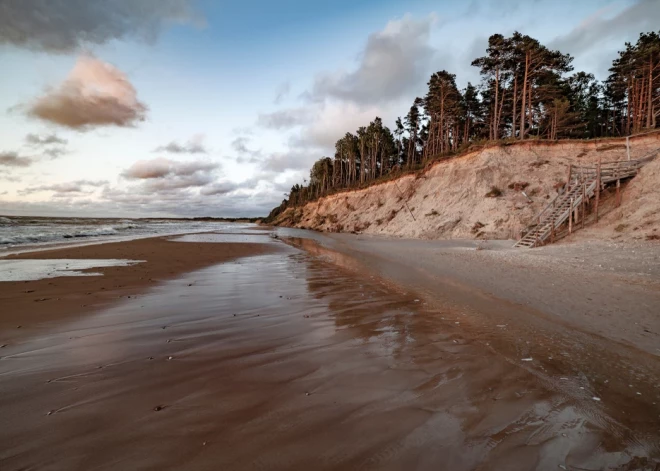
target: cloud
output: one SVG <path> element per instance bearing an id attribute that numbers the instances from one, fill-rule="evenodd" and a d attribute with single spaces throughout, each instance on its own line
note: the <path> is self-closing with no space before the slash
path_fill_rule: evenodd
<path id="1" fill-rule="evenodd" d="M 68 149 L 55 147 L 53 148 L 45 149 L 43 152 L 44 156 L 45 156 L 53 160 L 58 158 L 69 153 Z"/>
<path id="2" fill-rule="evenodd" d="M 1 180 L 14 183 L 16 182 L 20 182 L 22 179 L 19 177 L 12 174 L 7 171 L 0 170 L 0 180 Z"/>
<path id="3" fill-rule="evenodd" d="M 660 0 L 638 0 L 628 7 L 616 14 L 608 17 L 611 7 L 607 7 L 600 9 L 567 34 L 557 38 L 550 43 L 551 48 L 577 55 L 581 54 L 591 49 L 601 47 L 603 41 L 613 39 L 622 44 L 624 40 L 633 40 L 640 32 L 656 30 L 660 13 Z"/>
<path id="4" fill-rule="evenodd" d="M 26 135 L 25 140 L 28 145 L 36 147 L 48 145 L 53 144 L 57 144 L 66 145 L 68 142 L 68 140 L 61 138 L 55 134 L 43 135 L 43 136 L 31 133 Z"/>
<path id="5" fill-rule="evenodd" d="M 0 166 L 15 167 L 28 167 L 33 163 L 33 159 L 29 157 L 24 157 L 20 156 L 17 152 L 9 151 L 0 152 Z"/>
<path id="6" fill-rule="evenodd" d="M 334 153 L 335 142 L 347 132 L 355 133 L 360 126 L 366 126 L 378 116 L 382 118 L 385 122 L 394 121 L 396 114 L 410 104 L 399 102 L 392 103 L 385 106 L 361 106 L 348 102 L 335 102 L 325 104 L 310 121 L 308 125 L 301 129 L 299 133 L 293 135 L 289 143 L 294 148 L 316 149 L 317 152 Z"/>
<path id="7" fill-rule="evenodd" d="M 231 146 L 236 152 L 243 153 L 247 153 L 252 152 L 247 148 L 247 144 L 252 140 L 248 137 L 242 136 L 238 136 L 231 142 Z"/>
<path id="8" fill-rule="evenodd" d="M 259 114 L 257 122 L 258 125 L 265 128 L 279 130 L 288 129 L 308 123 L 312 116 L 312 110 L 308 108 L 293 108 L 265 114 Z"/>
<path id="9" fill-rule="evenodd" d="M 51 159 L 55 159 L 60 157 L 69 153 L 65 146 L 68 144 L 68 140 L 61 138 L 55 134 L 40 135 L 32 133 L 30 133 L 25 136 L 25 141 L 28 146 L 35 148 L 41 148 L 50 145 L 60 145 L 60 147 L 51 147 L 43 149 L 43 155 Z"/>
<path id="10" fill-rule="evenodd" d="M 276 92 L 276 96 L 274 100 L 274 104 L 280 104 L 283 99 L 289 94 L 291 89 L 291 85 L 290 81 L 287 81 L 282 83 L 277 87 Z"/>
<path id="11" fill-rule="evenodd" d="M 226 191 L 236 184 L 221 181 L 202 187 L 164 189 L 157 192 L 142 184 L 125 188 L 112 187 L 106 184 L 101 191 L 90 194 L 84 192 L 54 193 L 45 200 L 38 201 L 12 200 L 4 199 L 0 207 L 1 213 L 24 215 L 30 214 L 43 215 L 79 216 L 83 215 L 94 216 L 101 214 L 119 217 L 144 216 L 266 216 L 272 208 L 282 200 L 283 195 L 300 176 L 291 174 L 274 182 L 276 175 L 269 175 L 270 181 L 261 180 L 255 190 L 244 190 L 244 184 L 237 185 L 237 189 Z"/>
<path id="12" fill-rule="evenodd" d="M 197 173 L 177 175 L 172 175 L 166 178 L 150 179 L 144 182 L 143 190 L 149 192 L 160 193 L 178 189 L 203 187 L 212 183 L 216 179 L 209 173 L 202 172 L 204 173 Z"/>
<path id="13" fill-rule="evenodd" d="M 6 0 L 0 3 L 0 45 L 6 44 L 18 47 L 55 53 L 69 53 L 79 51 L 91 45 L 100 45 L 112 40 L 137 39 L 151 42 L 156 38 L 164 23 L 193 23 L 196 18 L 191 6 L 192 0 Z"/>
<path id="14" fill-rule="evenodd" d="M 202 161 L 181 162 L 163 158 L 158 158 L 150 160 L 142 160 L 135 163 L 121 174 L 124 178 L 131 180 L 141 180 L 156 179 L 168 177 L 188 177 L 198 173 L 208 173 L 219 168 L 219 164 L 214 162 Z"/>
<path id="15" fill-rule="evenodd" d="M 86 188 L 87 187 L 99 187 L 110 183 L 106 180 L 100 180 L 96 181 L 88 180 L 76 180 L 76 181 L 60 183 L 49 185 L 45 185 L 29 187 L 23 190 L 19 191 L 19 194 L 25 195 L 45 191 L 49 191 L 61 194 L 82 193 L 90 193 L 94 191 Z"/>
<path id="16" fill-rule="evenodd" d="M 185 154 L 183 153 L 192 154 L 206 153 L 208 152 L 203 143 L 204 135 L 197 135 L 192 138 L 182 145 L 175 141 L 172 141 L 164 146 L 160 146 L 153 151 L 156 152 L 165 152 L 177 154 Z"/>
<path id="17" fill-rule="evenodd" d="M 83 55 L 78 60 L 72 71 L 63 83 L 49 91 L 30 105 L 28 111 L 29 116 L 70 128 L 85 130 L 95 127 L 112 125 L 124 127 L 132 126 L 145 119 L 147 107 L 137 99 L 136 90 L 122 71 L 90 55 Z"/>
<path id="18" fill-rule="evenodd" d="M 248 145 L 252 140 L 250 137 L 244 136 L 237 136 L 231 143 L 231 147 L 240 155 L 236 158 L 236 162 L 241 163 L 254 163 L 259 162 L 262 156 L 261 150 L 254 150 L 249 148 Z"/>
<path id="19" fill-rule="evenodd" d="M 262 163 L 262 169 L 268 171 L 279 172 L 283 172 L 287 170 L 309 170 L 315 160 L 321 157 L 315 152 L 292 148 L 285 152 L 278 152 L 270 154 Z"/>
<path id="20" fill-rule="evenodd" d="M 222 182 L 219 182 L 209 186 L 201 189 L 200 194 L 207 196 L 218 195 L 223 195 L 231 192 L 237 189 L 238 185 L 230 181 L 226 181 Z"/>
<path id="21" fill-rule="evenodd" d="M 310 168 L 314 161 L 324 155 L 333 155 L 335 142 L 347 132 L 354 132 L 361 126 L 365 126 L 379 115 L 386 124 L 393 124 L 397 114 L 409 108 L 415 97 L 424 91 L 433 66 L 449 61 L 448 56 L 430 47 L 430 30 L 437 21 L 435 14 L 420 19 L 416 19 L 409 15 L 390 22 L 381 30 L 371 34 L 363 47 L 356 67 L 350 71 L 325 72 L 317 76 L 310 89 L 302 95 L 309 100 L 307 106 L 287 109 L 259 115 L 257 125 L 268 129 L 285 130 L 300 127 L 289 139 L 287 151 L 270 154 L 261 159 L 261 170 L 283 172 L 287 171 L 302 172 Z"/>
<path id="22" fill-rule="evenodd" d="M 436 16 L 432 14 L 418 21 L 407 14 L 403 18 L 389 22 L 382 31 L 371 34 L 361 55 L 361 60 L 356 70 L 348 72 L 321 73 L 316 79 L 311 91 L 305 95 L 313 101 L 322 101 L 329 97 L 361 104 L 381 103 L 397 99 L 415 90 L 428 79 L 432 59 L 436 51 L 429 45 L 431 27 L 436 21 Z"/>

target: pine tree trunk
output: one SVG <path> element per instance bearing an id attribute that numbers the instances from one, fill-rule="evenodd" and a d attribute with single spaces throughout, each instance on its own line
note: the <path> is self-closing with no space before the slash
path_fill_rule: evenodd
<path id="1" fill-rule="evenodd" d="M 445 137 L 445 132 L 444 125 L 445 127 L 444 106 L 445 99 L 444 92 L 444 87 L 441 95 L 440 110 L 440 133 L 441 147 L 440 151 L 443 155 L 445 151 L 445 143 L 444 145 Z"/>
<path id="2" fill-rule="evenodd" d="M 515 70 L 514 72 L 514 85 L 513 94 L 512 101 L 513 99 L 512 114 L 513 112 L 512 119 L 512 133 L 511 137 L 515 139 L 516 138 L 517 120 L 517 94 L 518 96 L 517 88 L 518 84 L 517 83 L 517 75 Z"/>
<path id="3" fill-rule="evenodd" d="M 498 109 L 499 87 L 500 89 L 499 80 L 499 66 L 496 70 L 495 93 L 494 117 L 493 122 L 493 135 L 492 140 L 499 140 L 499 125 L 497 113 L 498 113 Z"/>
<path id="4" fill-rule="evenodd" d="M 529 93 L 528 100 L 528 127 L 529 131 L 527 132 L 532 132 L 533 122 L 533 114 L 532 93 L 532 85 L 530 81 L 530 85 L 528 88 L 528 95 Z"/>
<path id="5" fill-rule="evenodd" d="M 531 53 L 527 52 L 525 58 L 525 66 L 523 83 L 522 100 L 520 122 L 520 140 L 524 139 L 525 135 L 525 118 L 526 106 L 527 86 L 529 67 L 530 54 Z"/>
<path id="6" fill-rule="evenodd" d="M 653 106 L 653 57 L 651 56 L 649 63 L 649 74 L 648 87 L 647 110 L 647 114 L 646 127 L 650 129 L 652 124 Z"/>

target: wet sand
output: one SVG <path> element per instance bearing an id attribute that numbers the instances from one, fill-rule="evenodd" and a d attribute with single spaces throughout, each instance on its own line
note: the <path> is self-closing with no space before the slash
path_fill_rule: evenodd
<path id="1" fill-rule="evenodd" d="M 32 281 L 0 282 L 0 303 L 2 310 L 0 317 L 1 344 L 7 343 L 8 338 L 15 335 L 10 331 L 20 326 L 25 330 L 39 327 L 50 322 L 58 322 L 65 318 L 75 318 L 98 308 L 112 304 L 119 298 L 138 294 L 162 281 L 200 268 L 246 256 L 271 252 L 278 247 L 262 243 L 257 239 L 244 242 L 217 244 L 212 247 L 203 243 L 184 243 L 172 241 L 172 236 L 49 250 L 6 256 L 6 260 L 89 259 L 119 259 L 145 261 L 129 267 L 114 267 L 94 268 L 86 271 L 102 273 L 102 276 L 75 277 L 59 277 Z M 261 242 L 269 242 L 267 235 L 263 235 Z"/>
<path id="2" fill-rule="evenodd" d="M 660 371 L 655 357 L 626 345 L 612 343 L 501 297 L 455 285 L 433 290 L 401 267 L 371 256 L 363 258 L 304 239 L 289 241 L 303 250 L 267 238 L 263 246 L 216 243 L 211 235 L 202 242 L 157 242 L 207 253 L 224 252 L 234 259 L 161 274 L 170 280 L 133 287 L 138 296 L 107 299 L 105 309 L 85 310 L 30 330 L 12 328 L 12 343 L 0 351 L 0 469 L 211 469 L 438 469 L 457 470 L 654 469 L 660 458 L 660 410 L 657 405 Z M 115 255 L 110 251 L 92 257 L 144 259 L 138 252 Z M 395 280 L 391 269 L 409 281 Z M 102 270 L 130 270 L 141 265 Z"/>

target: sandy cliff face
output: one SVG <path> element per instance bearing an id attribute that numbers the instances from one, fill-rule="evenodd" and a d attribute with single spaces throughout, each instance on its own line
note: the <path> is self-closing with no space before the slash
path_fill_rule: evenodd
<path id="1" fill-rule="evenodd" d="M 274 221 L 279 225 L 328 231 L 352 231 L 418 238 L 514 238 L 553 197 L 566 181 L 568 164 L 585 165 L 594 164 L 600 158 L 603 162 L 627 159 L 625 140 L 561 141 L 556 143 L 530 142 L 491 147 L 435 164 L 419 175 L 409 175 L 364 189 L 335 194 L 298 208 L 289 208 Z M 606 227 L 627 224 L 639 234 L 651 233 L 660 223 L 660 194 L 657 188 L 660 183 L 659 159 L 646 166 L 624 190 L 623 205 L 609 213 L 600 225 Z M 660 133 L 631 139 L 631 159 L 640 158 L 660 148 Z"/>
<path id="2" fill-rule="evenodd" d="M 660 240 L 660 157 L 657 158 L 642 168 L 637 176 L 630 180 L 622 194 L 620 207 L 614 207 L 613 201 L 609 201 L 605 208 L 605 212 L 598 224 L 592 224 L 583 231 L 576 233 L 577 237 L 583 239 L 593 238 L 618 240 L 639 239 Z"/>

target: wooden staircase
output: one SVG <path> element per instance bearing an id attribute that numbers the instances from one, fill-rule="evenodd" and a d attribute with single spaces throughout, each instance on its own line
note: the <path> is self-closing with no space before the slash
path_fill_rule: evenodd
<path id="1" fill-rule="evenodd" d="M 554 241 L 560 228 L 568 221 L 568 233 L 577 228 L 577 221 L 580 220 L 580 226 L 584 227 L 587 203 L 591 204 L 591 198 L 595 198 L 596 221 L 598 217 L 598 207 L 601 190 L 609 183 L 616 182 L 617 202 L 619 201 L 620 181 L 635 176 L 643 165 L 652 160 L 653 156 L 645 159 L 615 162 L 599 163 L 595 166 L 569 166 L 567 184 L 564 188 L 541 212 L 534 217 L 534 222 L 525 229 L 514 247 L 523 247 L 532 248 Z"/>

